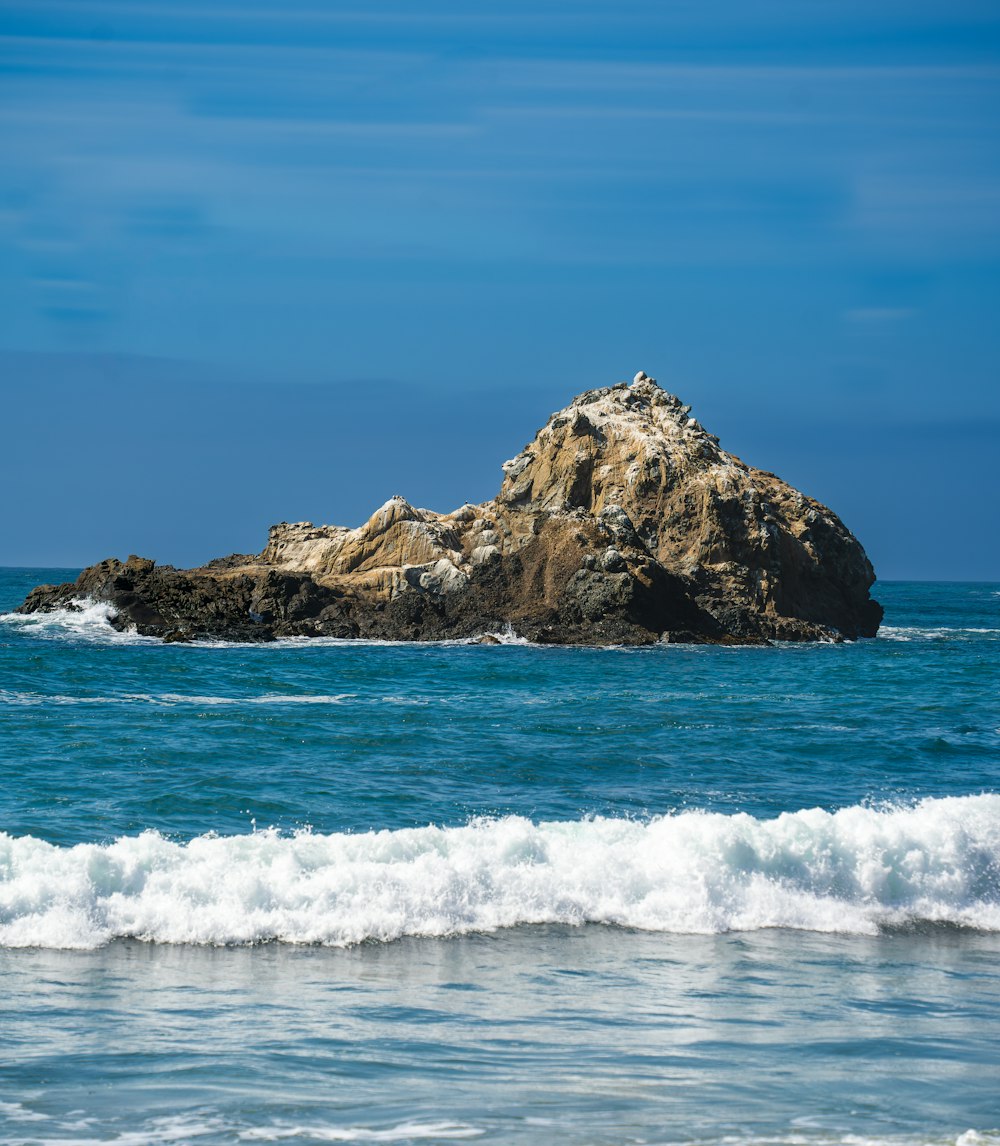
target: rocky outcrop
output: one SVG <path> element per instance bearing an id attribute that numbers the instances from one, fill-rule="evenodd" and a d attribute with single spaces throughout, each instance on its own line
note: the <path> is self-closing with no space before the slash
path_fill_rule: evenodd
<path id="1" fill-rule="evenodd" d="M 301 523 L 275 525 L 260 556 L 235 555 L 184 571 L 135 557 L 92 565 L 73 584 L 35 588 L 21 608 L 23 613 L 71 606 L 82 597 L 111 603 L 119 625 L 174 641 L 206 637 L 262 641 L 288 635 L 412 639 L 472 637 L 508 628 L 536 642 L 644 644 L 660 640 L 726 643 L 854 638 L 876 634 L 883 610 L 868 595 L 875 574 L 861 546 L 831 510 L 723 450 L 682 403 L 640 372 L 632 383 L 586 392 L 549 419 L 525 450 L 503 465 L 504 479 L 496 500 L 443 514 L 415 508 L 397 495 L 357 529 Z"/>

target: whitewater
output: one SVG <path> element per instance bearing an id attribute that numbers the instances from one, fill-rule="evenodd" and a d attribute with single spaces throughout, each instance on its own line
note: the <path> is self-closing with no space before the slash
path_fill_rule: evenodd
<path id="1" fill-rule="evenodd" d="M 35 583 L 67 580 L 74 570 L 0 570 L 0 1143 L 339 1142 L 695 1143 L 720 1146 L 997 1146 L 1000 1124 L 1000 585 L 879 584 L 887 625 L 874 641 L 753 648 L 533 648 L 510 630 L 493 645 L 285 640 L 264 647 L 210 642 L 170 646 L 111 627 L 108 607 L 85 601 L 59 614 L 25 617 L 9 612 Z"/>
<path id="2" fill-rule="evenodd" d="M 476 821 L 467 826 L 324 835 L 303 831 L 288 839 L 271 830 L 235 837 L 202 836 L 182 845 L 151 831 L 110 843 L 60 848 L 36 839 L 0 835 L 0 943 L 9 946 L 93 947 L 119 937 L 158 942 L 216 944 L 276 941 L 339 945 L 412 936 L 447 936 L 539 923 L 599 923 L 657 931 L 709 933 L 779 927 L 875 935 L 880 927 L 937 923 L 1000 931 L 1000 795 L 922 801 L 899 809 L 848 808 L 832 814 L 819 809 L 783 814 L 773 821 L 698 812 L 659 817 L 646 823 L 609 819 L 535 824 L 521 817 Z"/>

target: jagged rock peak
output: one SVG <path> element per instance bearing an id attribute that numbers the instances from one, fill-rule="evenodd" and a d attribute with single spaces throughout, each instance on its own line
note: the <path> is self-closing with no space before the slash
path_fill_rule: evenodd
<path id="1" fill-rule="evenodd" d="M 642 495 L 654 484 L 662 485 L 678 467 L 719 465 L 747 467 L 720 449 L 717 437 L 706 432 L 690 414 L 691 407 L 658 386 L 656 380 L 639 371 L 631 384 L 625 382 L 580 393 L 567 407 L 553 414 L 524 450 L 502 466 L 505 476 L 499 499 L 509 506 L 528 505 L 554 511 L 576 508 L 595 513 L 637 491 Z"/>

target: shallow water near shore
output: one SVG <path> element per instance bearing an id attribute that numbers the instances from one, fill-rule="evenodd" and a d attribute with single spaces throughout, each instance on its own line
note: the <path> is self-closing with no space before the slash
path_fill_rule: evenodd
<path id="1" fill-rule="evenodd" d="M 3 960 L 0 987 L 18 1012 L 5 1037 L 18 1051 L 6 1073 L 7 1091 L 27 1097 L 21 1109 L 36 1121 L 7 1125 L 7 1141 L 84 1137 L 136 1140 L 405 1140 L 418 1137 L 551 1142 L 834 1140 L 850 1132 L 872 1140 L 934 1141 L 954 1127 L 993 1125 L 997 1095 L 987 1078 L 1000 1022 L 1000 943 L 995 936 L 949 931 L 861 938 L 772 931 L 720 936 L 665 936 L 618 929 L 544 926 L 449 940 L 413 939 L 340 951 L 272 945 L 253 948 L 156 947 L 129 941 L 88 953 L 38 950 Z"/>
<path id="2" fill-rule="evenodd" d="M 1000 1143 L 1000 585 L 879 584 L 887 624 L 878 639 L 845 645 L 601 649 L 284 642 L 276 646 L 167 646 L 111 631 L 101 610 L 0 621 L 0 1142 L 363 1141 Z M 0 612 L 14 607 L 32 586 L 75 571 L 0 570 Z"/>

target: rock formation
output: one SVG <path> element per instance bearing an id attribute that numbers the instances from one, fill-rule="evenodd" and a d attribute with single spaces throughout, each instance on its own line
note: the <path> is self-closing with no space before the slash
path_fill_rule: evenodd
<path id="1" fill-rule="evenodd" d="M 883 610 L 868 596 L 874 573 L 861 545 L 829 509 L 721 449 L 718 440 L 691 418 L 689 409 L 640 371 L 632 382 L 586 392 L 551 417 L 521 454 L 503 464 L 504 478 L 496 499 L 443 514 L 415 508 L 396 495 L 358 529 L 300 523 L 274 525 L 261 555 L 220 558 L 199 569 L 179 570 L 141 558 L 109 559 L 85 570 L 74 584 L 37 587 L 21 608 L 22 612 L 70 607 L 81 597 L 111 603 L 117 626 L 175 641 L 205 637 L 257 641 L 292 635 L 417 640 L 476 637 L 509 628 L 528 639 L 546 643 L 643 644 L 660 640 L 729 643 L 854 638 L 876 634 Z"/>

